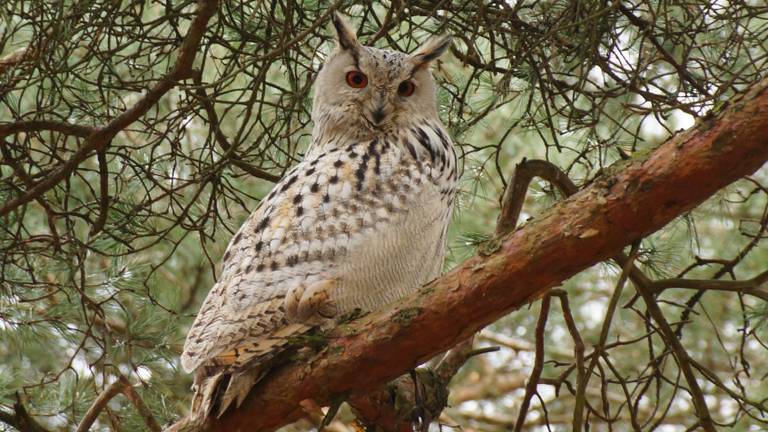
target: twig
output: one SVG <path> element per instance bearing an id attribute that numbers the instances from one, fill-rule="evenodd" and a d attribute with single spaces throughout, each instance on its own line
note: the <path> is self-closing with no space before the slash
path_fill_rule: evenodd
<path id="1" fill-rule="evenodd" d="M 100 149 L 97 153 L 97 157 L 99 169 L 99 191 L 100 195 L 99 210 L 99 214 L 96 221 L 93 224 L 88 235 L 92 237 L 99 233 L 103 228 L 106 222 L 108 215 L 110 199 L 109 192 L 109 175 L 108 166 L 106 158 L 106 153 L 104 149 Z"/>
<path id="2" fill-rule="evenodd" d="M 685 67 L 677 62 L 676 60 L 653 35 L 650 29 L 651 24 L 641 18 L 637 17 L 628 9 L 619 3 L 618 8 L 627 18 L 630 22 L 641 30 L 659 52 L 678 73 L 681 78 L 689 83 L 703 95 L 709 96 L 709 92 L 694 78 L 693 78 Z"/>
<path id="3" fill-rule="evenodd" d="M 586 375 L 584 365 L 584 357 L 585 347 L 571 312 L 567 293 L 559 289 L 553 289 L 550 294 L 559 298 L 565 321 L 570 334 L 574 342 L 574 355 L 576 360 L 577 388 L 585 388 L 586 384 Z M 584 398 L 578 399 L 574 407 L 573 424 L 573 431 L 577 432 L 582 430 L 583 420 Z"/>
<path id="4" fill-rule="evenodd" d="M 689 289 L 710 290 L 736 292 L 744 293 L 761 299 L 768 302 L 768 291 L 759 288 L 768 282 L 768 271 L 766 271 L 748 280 L 742 280 L 728 281 L 708 279 L 690 279 L 678 278 L 664 279 L 651 282 L 647 287 L 650 291 L 654 295 L 671 288 Z"/>
<path id="5" fill-rule="evenodd" d="M 201 78 L 199 73 L 195 73 L 193 77 L 194 82 L 197 86 L 195 91 L 195 95 L 202 105 L 208 116 L 209 123 L 216 141 L 223 150 L 228 153 L 233 153 L 235 149 L 231 144 L 221 129 L 218 116 L 211 101 L 202 85 Z M 280 180 L 280 176 L 275 175 L 253 166 L 243 161 L 236 155 L 230 158 L 233 164 L 255 177 L 263 179 L 274 183 Z"/>
<path id="6" fill-rule="evenodd" d="M 701 425 L 706 431 L 716 431 L 715 427 L 701 389 L 692 370 L 689 357 L 687 352 L 682 346 L 669 324 L 666 320 L 653 295 L 649 289 L 641 284 L 635 284 L 636 289 L 640 293 L 644 300 L 649 313 L 658 326 L 662 337 L 673 352 L 679 366 L 689 386 L 689 390 Z"/>
<path id="7" fill-rule="evenodd" d="M 13 134 L 44 131 L 53 131 L 82 138 L 87 138 L 97 130 L 92 127 L 47 120 L 31 120 L 29 121 L 22 121 L 11 123 L 6 123 L 0 124 L 0 138 Z"/>
<path id="8" fill-rule="evenodd" d="M 521 404 L 514 430 L 516 432 L 520 432 L 524 425 L 527 412 L 532 398 L 536 391 L 543 368 L 544 358 L 544 333 L 549 313 L 551 300 L 551 296 L 548 295 L 543 298 L 540 313 L 535 332 L 536 338 L 536 348 L 534 364 L 531 374 L 526 387 L 525 395 Z"/>
<path id="9" fill-rule="evenodd" d="M 33 181 L 23 168 L 13 157 L 6 145 L 4 140 L 0 137 L 0 152 L 6 164 L 10 166 L 17 177 L 19 177 L 28 188 L 32 188 L 34 185 Z M 34 198 L 46 212 L 47 220 L 54 248 L 58 251 L 61 247 L 61 242 L 56 225 L 56 214 L 45 199 L 41 196 Z"/>
<path id="10" fill-rule="evenodd" d="M 639 249 L 639 243 L 636 242 L 633 246 L 631 251 L 629 257 L 623 265 L 622 272 L 617 282 L 605 315 L 598 342 L 595 347 L 588 366 L 584 375 L 581 385 L 577 387 L 574 417 L 574 431 L 579 432 L 582 426 L 580 422 L 586 402 L 586 388 L 594 370 L 603 352 L 605 352 L 605 347 L 615 312 L 624 286 L 629 276 L 632 265 L 637 256 Z M 575 412 L 578 409 L 580 413 Z M 579 421 L 578 425 L 575 423 Z"/>

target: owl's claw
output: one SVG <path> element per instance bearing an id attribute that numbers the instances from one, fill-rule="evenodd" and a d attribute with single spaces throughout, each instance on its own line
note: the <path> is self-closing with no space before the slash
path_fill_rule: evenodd
<path id="1" fill-rule="evenodd" d="M 285 311 L 286 317 L 289 321 L 309 324 L 314 325 L 318 325 L 337 315 L 338 311 L 335 303 L 331 298 L 331 290 L 334 285 L 333 280 L 326 280 L 307 286 L 303 284 L 299 285 L 290 291 L 285 299 Z"/>

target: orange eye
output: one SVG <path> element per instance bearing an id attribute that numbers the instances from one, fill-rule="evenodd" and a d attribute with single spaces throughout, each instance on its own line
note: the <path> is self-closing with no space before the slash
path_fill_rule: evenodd
<path id="1" fill-rule="evenodd" d="M 404 81 L 399 84 L 398 89 L 398 94 L 405 97 L 410 96 L 414 93 L 415 89 L 415 86 L 412 81 L 408 80 L 409 81 Z"/>
<path id="2" fill-rule="evenodd" d="M 366 75 L 359 71 L 351 71 L 346 74 L 346 81 L 348 85 L 354 88 L 363 88 L 367 87 L 368 79 Z"/>

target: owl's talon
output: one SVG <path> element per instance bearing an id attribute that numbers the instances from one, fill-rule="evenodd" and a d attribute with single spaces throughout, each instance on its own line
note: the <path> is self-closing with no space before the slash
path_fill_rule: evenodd
<path id="1" fill-rule="evenodd" d="M 322 317 L 326 319 L 331 319 L 335 317 L 338 313 L 337 307 L 331 300 L 320 305 L 317 310 L 317 314 Z"/>
<path id="2" fill-rule="evenodd" d="M 293 322 L 298 321 L 298 310 L 301 299 L 305 289 L 304 285 L 300 284 L 289 291 L 286 296 L 284 301 L 285 315 L 288 320 Z"/>
<path id="3" fill-rule="evenodd" d="M 325 280 L 309 286 L 300 285 L 290 291 L 286 297 L 286 318 L 290 321 L 316 325 L 320 324 L 337 315 L 338 311 L 335 302 L 330 298 L 331 294 L 330 291 L 334 285 L 333 280 Z"/>

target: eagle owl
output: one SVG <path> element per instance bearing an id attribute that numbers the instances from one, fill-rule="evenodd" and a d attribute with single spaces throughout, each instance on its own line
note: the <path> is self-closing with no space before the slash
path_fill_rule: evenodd
<path id="1" fill-rule="evenodd" d="M 276 356 L 288 348 L 290 340 L 319 325 L 333 325 L 333 319 L 359 309 L 368 312 L 401 298 L 440 274 L 457 180 L 457 162 L 452 143 L 437 114 L 435 84 L 428 67 L 450 45 L 450 37 L 432 38 L 411 54 L 361 45 L 349 24 L 335 13 L 332 18 L 337 35 L 337 46 L 319 72 L 314 89 L 312 142 L 303 161 L 293 168 L 262 201 L 232 239 L 223 258 L 221 277 L 207 296 L 186 339 L 180 363 L 187 372 L 194 372 L 193 416 L 221 415 L 233 402 L 239 405 Z"/>

